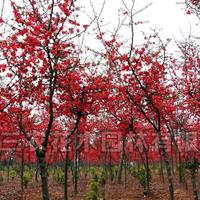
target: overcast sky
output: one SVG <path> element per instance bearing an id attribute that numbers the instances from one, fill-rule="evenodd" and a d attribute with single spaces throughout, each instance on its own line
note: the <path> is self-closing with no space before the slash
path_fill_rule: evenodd
<path id="1" fill-rule="evenodd" d="M 177 39 L 181 38 L 181 31 L 186 37 L 191 31 L 195 33 L 199 27 L 194 25 L 197 24 L 197 20 L 194 16 L 186 14 L 186 10 L 184 9 L 184 5 L 177 4 L 178 0 L 141 0 L 136 0 L 135 11 L 136 11 L 148 4 L 152 2 L 152 5 L 147 9 L 137 15 L 135 20 L 144 21 L 148 21 L 149 23 L 135 27 L 136 37 L 139 37 L 141 31 L 148 32 L 152 28 L 162 29 L 159 33 L 165 38 L 169 37 L 171 38 L 175 37 Z M 102 16 L 104 19 L 104 21 L 110 23 L 108 26 L 111 28 L 117 21 L 118 13 L 118 9 L 123 7 L 122 0 L 106 0 L 106 2 Z M 102 6 L 103 0 L 91 0 L 94 6 L 96 11 L 99 12 Z M 84 0 L 84 5 L 87 13 L 91 13 L 90 0 Z M 124 0 L 130 8 L 132 0 Z M 179 0 L 179 2 L 181 1 L 183 2 L 185 0 Z"/>
<path id="2" fill-rule="evenodd" d="M 139 25 L 135 27 L 135 40 L 138 41 L 142 40 L 142 36 L 141 31 L 144 31 L 146 33 L 150 32 L 150 28 L 163 29 L 159 31 L 161 36 L 164 38 L 172 38 L 181 39 L 181 30 L 186 37 L 191 32 L 189 31 L 200 33 L 199 26 L 195 26 L 197 20 L 194 16 L 186 14 L 186 10 L 184 9 L 184 5 L 177 4 L 178 1 L 185 1 L 183 0 L 136 0 L 135 7 L 134 11 L 136 11 L 142 8 L 147 4 L 152 3 L 150 7 L 145 10 L 137 15 L 136 16 L 135 21 L 147 21 L 149 22 L 143 25 Z M 108 23 L 105 30 L 111 30 L 116 27 L 118 16 L 118 10 L 123 7 L 122 0 L 106 0 L 105 6 L 101 17 L 104 19 L 104 23 Z M 92 18 L 92 14 L 91 1 L 94 6 L 96 12 L 99 13 L 103 3 L 103 0 L 77 0 L 77 4 L 81 4 L 84 8 L 87 14 L 89 14 Z M 8 13 L 11 12 L 9 5 L 8 0 L 5 0 L 6 4 L 4 11 Z M 130 9 L 132 0 L 124 0 L 124 1 Z M 83 23 L 87 23 L 87 18 L 82 17 Z M 3 0 L 0 0 L 0 8 L 2 8 Z M 14 0 L 17 4 L 20 0 Z"/>

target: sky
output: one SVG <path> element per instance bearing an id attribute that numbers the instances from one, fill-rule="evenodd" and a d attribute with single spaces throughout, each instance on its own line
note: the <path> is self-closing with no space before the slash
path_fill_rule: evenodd
<path id="1" fill-rule="evenodd" d="M 183 38 L 183 36 L 186 37 L 191 33 L 196 34 L 194 33 L 199 33 L 199 26 L 196 26 L 197 22 L 198 22 L 196 16 L 186 14 L 186 10 L 183 4 L 179 3 L 185 1 L 183 0 L 136 0 L 135 7 L 135 12 L 152 2 L 152 5 L 140 13 L 135 16 L 135 21 L 145 21 L 149 22 L 142 25 L 135 26 L 135 38 L 136 42 L 144 40 L 142 35 L 140 31 L 144 31 L 146 33 L 150 33 L 152 28 L 159 30 L 159 34 L 163 39 L 170 38 L 178 40 Z M 108 23 L 107 28 L 108 31 L 113 29 L 113 27 L 116 27 L 118 16 L 118 9 L 124 7 L 121 0 L 106 0 L 102 15 L 101 16 L 104 20 L 104 24 Z M 92 14 L 90 2 L 92 2 L 97 13 L 99 13 L 103 3 L 103 0 L 84 0 L 82 6 L 84 6 L 87 13 L 92 16 Z M 132 0 L 124 0 L 124 1 L 130 9 Z M 124 33 L 126 34 L 126 30 Z"/>
<path id="2" fill-rule="evenodd" d="M 159 35 L 164 39 L 169 38 L 176 39 L 180 40 L 183 36 L 187 37 L 191 32 L 195 34 L 200 32 L 199 28 L 200 26 L 196 26 L 197 22 L 196 16 L 187 15 L 185 9 L 183 5 L 177 3 L 185 0 L 135 0 L 135 4 L 134 11 L 136 12 L 140 9 L 151 3 L 151 6 L 135 16 L 134 21 L 144 21 L 149 22 L 142 25 L 135 26 L 135 43 L 142 43 L 143 37 L 141 33 L 143 31 L 146 33 L 151 33 L 150 29 L 155 28 L 159 31 Z M 105 31 L 113 31 L 114 28 L 116 28 L 118 21 L 118 10 L 124 7 L 122 0 L 105 0 L 105 5 L 101 17 L 103 21 L 104 26 L 103 27 Z M 82 10 L 85 10 L 85 13 L 81 16 L 80 20 L 84 24 L 90 21 L 87 15 L 89 15 L 92 19 L 94 15 L 92 9 L 91 3 L 93 4 L 95 12 L 99 13 L 102 7 L 104 0 L 77 0 L 75 4 L 82 6 Z M 91 35 L 86 38 L 86 43 L 94 46 L 95 41 L 91 37 Z M 8 0 L 5 0 L 5 6 L 4 10 L 8 15 L 10 11 Z M 123 38 L 128 35 L 127 29 L 123 26 L 122 31 Z M 130 9 L 132 0 L 123 0 L 126 4 Z M 0 11 L 3 4 L 3 0 L 0 0 Z M 20 0 L 14 0 L 17 4 Z"/>

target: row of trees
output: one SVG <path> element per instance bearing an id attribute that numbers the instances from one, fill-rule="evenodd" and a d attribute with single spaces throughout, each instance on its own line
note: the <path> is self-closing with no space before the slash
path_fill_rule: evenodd
<path id="1" fill-rule="evenodd" d="M 133 143 L 145 167 L 147 177 L 149 177 L 149 154 L 152 138 L 158 138 L 160 160 L 164 160 L 166 168 L 169 188 L 170 200 L 174 200 L 174 191 L 171 160 L 179 155 L 179 162 L 183 161 L 190 164 L 193 185 L 194 199 L 198 199 L 195 177 L 199 158 L 199 104 L 200 100 L 199 79 L 199 68 L 200 62 L 198 45 L 196 43 L 178 42 L 180 53 L 178 60 L 167 52 L 168 41 L 163 42 L 156 31 L 151 36 L 145 36 L 143 44 L 138 46 L 134 45 L 134 17 L 137 12 L 134 11 L 134 2 L 129 10 L 124 1 L 125 13 L 123 10 L 124 20 L 119 25 L 115 32 L 110 35 L 102 30 L 100 22 L 100 16 L 95 15 L 92 21 L 85 24 L 79 24 L 77 14 L 79 10 L 73 0 L 48 0 L 44 1 L 34 0 L 27 0 L 17 4 L 11 0 L 11 5 L 13 13 L 12 19 L 8 20 L 1 18 L 0 22 L 1 30 L 0 49 L 1 55 L 0 68 L 1 72 L 0 123 L 1 134 L 17 133 L 33 147 L 39 164 L 43 196 L 44 200 L 49 200 L 47 168 L 47 152 L 51 147 L 51 139 L 60 134 L 66 151 L 65 156 L 65 199 L 67 199 L 67 187 L 70 140 L 74 138 L 74 156 L 75 180 L 77 180 L 77 161 L 82 151 L 79 147 L 80 136 L 90 132 L 90 143 L 101 141 L 102 133 L 107 131 L 120 132 L 122 135 L 120 143 L 122 147 L 119 160 L 118 180 L 120 184 L 123 164 L 126 156 L 125 146 L 129 142 Z M 101 51 L 93 50 L 95 61 L 82 59 L 83 51 L 74 40 L 86 32 L 91 22 L 95 23 L 97 27 L 97 39 L 103 47 Z M 118 31 L 128 20 L 131 38 L 129 45 L 118 36 Z M 190 141 L 196 148 L 188 148 L 188 135 L 191 131 L 195 134 Z M 189 8 L 198 10 L 196 1 L 191 3 Z M 138 146 L 136 140 L 140 139 L 144 153 Z M 150 194 L 149 181 L 147 181 L 147 193 Z M 77 191 L 77 181 L 75 181 L 75 194 Z M 143 130 L 148 130 L 143 138 Z M 180 145 L 180 141 L 184 143 L 184 149 Z"/>

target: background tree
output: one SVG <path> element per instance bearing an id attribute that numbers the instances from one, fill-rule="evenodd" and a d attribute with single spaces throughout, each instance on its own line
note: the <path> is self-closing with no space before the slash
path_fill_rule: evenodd
<path id="1" fill-rule="evenodd" d="M 7 78 L 12 84 L 6 86 L 6 91 L 12 98 L 13 103 L 9 109 L 16 114 L 18 122 L 17 128 L 23 133 L 34 148 L 38 159 L 42 183 L 43 199 L 48 200 L 49 198 L 47 175 L 47 166 L 45 161 L 48 143 L 56 113 L 55 114 L 57 96 L 59 92 L 57 82 L 61 74 L 71 66 L 77 65 L 78 61 L 75 55 L 77 50 L 71 39 L 79 33 L 79 25 L 72 13 L 75 9 L 73 6 L 73 1 L 62 1 L 50 0 L 45 2 L 28 0 L 16 4 L 13 0 L 11 3 L 13 14 L 11 21 L 7 23 L 10 27 L 10 33 L 1 35 L 1 51 L 2 53 L 1 70 L 6 71 Z M 39 145 L 34 138 L 34 131 L 27 128 L 27 118 L 30 119 L 36 116 L 42 121 L 42 113 L 46 113 L 48 117 L 48 121 L 45 127 L 41 131 L 41 135 L 43 139 Z"/>

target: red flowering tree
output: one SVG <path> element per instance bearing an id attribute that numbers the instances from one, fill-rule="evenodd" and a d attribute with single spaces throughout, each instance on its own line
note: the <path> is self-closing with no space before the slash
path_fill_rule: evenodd
<path id="1" fill-rule="evenodd" d="M 177 89 L 179 92 L 179 103 L 181 104 L 179 110 L 179 118 L 181 115 L 181 120 L 179 120 L 180 128 L 181 138 L 184 144 L 184 149 L 182 153 L 184 156 L 185 162 L 188 163 L 191 174 L 191 177 L 193 188 L 194 199 L 198 199 L 198 192 L 196 180 L 196 173 L 199 167 L 199 150 L 200 152 L 199 146 L 200 142 L 199 137 L 199 131 L 200 109 L 200 91 L 199 76 L 200 70 L 199 68 L 200 64 L 200 60 L 198 48 L 198 42 L 200 41 L 194 39 L 192 42 L 188 43 L 188 41 L 179 41 L 178 46 L 181 51 L 181 59 L 176 65 L 177 69 L 178 69 L 181 76 L 177 85 Z"/>
<path id="2" fill-rule="evenodd" d="M 1 24 L 4 23 L 9 30 L 9 32 L 2 33 L 0 41 L 1 45 L 0 49 L 2 58 L 0 66 L 1 72 L 4 73 L 4 81 L 10 83 L 5 86 L 7 96 L 6 103 L 9 104 L 9 112 L 15 113 L 15 120 L 17 120 L 17 129 L 24 134 L 26 138 L 34 148 L 39 162 L 42 185 L 43 199 L 48 200 L 49 198 L 46 161 L 45 161 L 49 138 L 52 132 L 52 129 L 55 118 L 59 116 L 56 103 L 59 98 L 60 91 L 58 91 L 60 78 L 67 71 L 79 63 L 77 56 L 78 51 L 71 39 L 80 34 L 79 24 L 74 17 L 73 12 L 75 10 L 73 1 L 63 0 L 64 1 L 50 0 L 45 1 L 32 0 L 22 1 L 18 4 L 11 0 L 11 5 L 13 12 L 12 19 L 8 23 L 1 19 Z M 44 113 L 47 117 L 47 123 L 44 123 L 40 133 L 42 139 L 39 144 L 35 141 L 33 128 L 38 122 L 31 119 L 36 118 L 42 121 Z M 67 77 L 65 85 L 69 84 Z M 31 124 L 27 124 L 28 120 Z M 8 103 L 12 101 L 12 104 Z"/>
<path id="3" fill-rule="evenodd" d="M 173 91 L 173 85 L 167 77 L 168 67 L 165 63 L 167 58 L 166 53 L 166 47 L 159 38 L 156 33 L 148 38 L 146 37 L 146 42 L 140 46 L 134 46 L 133 43 L 134 34 L 133 29 L 134 24 L 133 18 L 134 14 L 132 10 L 127 10 L 127 14 L 130 20 L 130 27 L 132 38 L 129 51 L 127 52 L 123 45 L 123 41 L 121 42 L 117 37 L 112 35 L 110 40 L 107 39 L 102 32 L 98 34 L 102 37 L 99 37 L 105 47 L 105 52 L 104 54 L 109 67 L 108 74 L 112 77 L 113 83 L 120 91 L 124 97 L 123 98 L 128 102 L 131 109 L 140 113 L 140 117 L 139 121 L 144 121 L 148 124 L 151 125 L 157 135 L 160 146 L 160 150 L 165 161 L 169 186 L 170 199 L 174 200 L 172 174 L 169 155 L 167 151 L 167 144 L 163 139 L 166 135 L 166 131 L 163 131 L 164 127 L 164 122 L 170 113 L 175 111 L 175 94 Z M 158 39 L 158 43 L 163 44 L 156 47 L 156 38 Z M 127 115 L 126 111 L 124 115 Z"/>
<path id="4" fill-rule="evenodd" d="M 81 148 L 79 148 L 80 138 L 83 138 L 85 134 L 88 122 L 88 118 L 96 117 L 106 96 L 103 94 L 106 83 L 104 76 L 99 76 L 95 74 L 91 74 L 89 71 L 90 67 L 91 67 L 89 63 L 86 65 L 80 63 L 76 63 L 73 67 L 63 73 L 58 79 L 59 92 L 58 97 L 57 109 L 59 113 L 61 119 L 65 119 L 65 123 L 63 123 L 63 128 L 66 129 L 66 157 L 65 170 L 67 175 L 68 168 L 67 168 L 69 160 L 68 153 L 69 143 L 74 144 L 73 148 L 73 152 L 74 160 L 73 158 L 74 168 L 74 193 L 76 194 L 78 191 L 77 187 L 78 173 L 77 175 L 79 155 L 85 152 L 81 152 Z M 66 180 L 65 181 L 67 184 L 67 177 L 65 176 Z M 93 71 L 94 70 L 95 66 L 93 66 Z M 86 68 L 88 70 L 86 73 Z M 67 196 L 67 194 L 64 195 Z"/>

